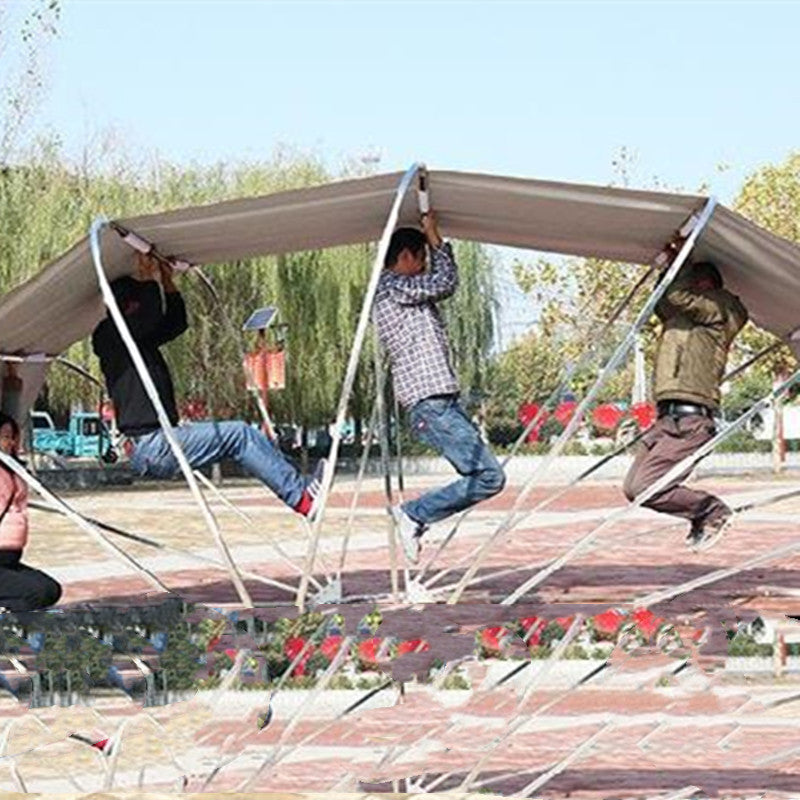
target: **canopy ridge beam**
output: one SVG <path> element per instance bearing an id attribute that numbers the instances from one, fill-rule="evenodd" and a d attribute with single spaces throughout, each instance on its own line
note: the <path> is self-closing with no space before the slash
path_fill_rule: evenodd
<path id="1" fill-rule="evenodd" d="M 507 515 L 494 532 L 485 540 L 478 553 L 462 577 L 456 589 L 448 599 L 446 604 L 455 604 L 468 586 L 497 540 L 506 536 L 516 525 L 518 511 L 543 474 L 545 475 L 577 429 L 585 412 L 606 381 L 622 362 L 635 341 L 636 336 L 652 315 L 656 305 L 667 290 L 688 258 L 700 236 L 710 221 L 717 204 L 716 198 L 712 197 L 707 199 L 700 211 L 693 213 L 676 235 L 674 243 L 666 246 L 677 250 L 669 266 L 635 319 L 625 338 L 618 346 L 575 411 L 570 421 L 546 457 L 529 479 Z"/>

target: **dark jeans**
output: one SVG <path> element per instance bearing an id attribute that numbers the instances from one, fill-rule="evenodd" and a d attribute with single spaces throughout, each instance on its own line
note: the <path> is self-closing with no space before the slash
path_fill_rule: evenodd
<path id="1" fill-rule="evenodd" d="M 33 611 L 46 608 L 56 604 L 61 597 L 62 589 L 59 583 L 44 573 L 20 563 L 21 552 L 17 550 L 0 550 L 0 606 L 11 612 Z"/>
<path id="2" fill-rule="evenodd" d="M 628 500 L 632 501 L 684 459 L 694 453 L 714 436 L 715 426 L 713 420 L 699 414 L 676 418 L 669 416 L 660 416 L 640 442 L 638 452 L 624 482 L 624 492 Z M 645 502 L 643 506 L 664 513 L 703 523 L 714 521 L 731 512 L 727 505 L 718 498 L 706 492 L 691 489 L 681 484 L 692 473 L 690 468 L 663 491 Z"/>
<path id="3" fill-rule="evenodd" d="M 307 483 L 286 459 L 280 451 L 263 433 L 241 421 L 195 423 L 174 427 L 173 431 L 191 467 L 195 469 L 218 462 L 228 458 L 237 462 L 274 492 L 280 499 L 293 508 L 300 502 Z M 180 468 L 162 429 L 137 438 L 131 458 L 131 467 L 141 475 L 147 474 L 157 478 L 171 478 Z"/>
<path id="4" fill-rule="evenodd" d="M 450 462 L 462 477 L 449 485 L 429 492 L 403 505 L 403 510 L 415 521 L 428 525 L 445 518 L 499 493 L 505 485 L 505 476 L 499 463 L 480 435 L 479 431 L 463 410 L 457 398 L 453 397 L 429 398 L 416 403 L 409 412 L 409 420 L 414 434 L 418 440 L 432 447 Z"/>

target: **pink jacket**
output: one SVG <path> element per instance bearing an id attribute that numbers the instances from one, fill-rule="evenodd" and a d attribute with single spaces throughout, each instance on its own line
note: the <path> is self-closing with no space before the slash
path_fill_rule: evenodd
<path id="1" fill-rule="evenodd" d="M 11 503 L 7 512 L 0 522 L 0 549 L 23 550 L 28 541 L 28 492 L 27 485 L 15 474 L 0 466 L 0 515 L 6 507 L 11 498 Z"/>

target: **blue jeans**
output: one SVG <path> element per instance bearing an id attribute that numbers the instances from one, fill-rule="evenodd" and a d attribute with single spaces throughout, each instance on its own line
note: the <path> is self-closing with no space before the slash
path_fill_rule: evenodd
<path id="1" fill-rule="evenodd" d="M 172 429 L 190 465 L 195 469 L 227 459 L 234 460 L 268 487 L 284 502 L 293 508 L 299 504 L 306 486 L 306 482 L 272 442 L 260 431 L 241 421 L 195 423 L 179 426 Z M 179 470 L 179 465 L 162 430 L 161 429 L 137 438 L 130 460 L 132 468 L 140 475 L 148 475 L 158 478 L 170 478 Z"/>
<path id="2" fill-rule="evenodd" d="M 499 493 L 505 485 L 505 476 L 499 462 L 482 439 L 477 428 L 463 410 L 457 396 L 443 398 L 428 398 L 417 403 L 410 410 L 409 419 L 414 435 L 419 441 L 432 447 L 441 455 L 448 460 L 462 477 L 449 485 L 426 493 L 420 497 L 403 505 L 403 511 L 415 521 L 428 525 L 445 518 Z"/>

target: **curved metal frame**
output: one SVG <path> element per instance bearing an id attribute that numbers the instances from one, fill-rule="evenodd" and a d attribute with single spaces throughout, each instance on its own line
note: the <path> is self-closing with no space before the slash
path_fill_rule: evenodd
<path id="1" fill-rule="evenodd" d="M 90 244 L 92 257 L 103 299 L 132 360 L 141 381 L 156 412 L 163 432 L 197 503 L 200 507 L 207 526 L 221 555 L 227 571 L 243 605 L 249 608 L 253 607 L 252 600 L 228 548 L 218 524 L 198 485 L 192 470 L 175 436 L 169 419 L 137 345 L 132 336 L 111 290 L 102 262 L 100 235 L 102 230 L 111 224 L 105 217 L 98 217 L 92 223 L 90 230 Z"/>
<path id="2" fill-rule="evenodd" d="M 634 343 L 636 335 L 652 315 L 656 305 L 688 258 L 701 234 L 709 222 L 717 205 L 717 198 L 709 197 L 701 211 L 692 215 L 685 224 L 683 229 L 691 225 L 690 231 L 681 248 L 652 293 L 623 340 L 618 346 L 575 411 L 570 421 L 546 457 L 526 483 L 507 515 L 494 532 L 481 546 L 475 558 L 459 582 L 454 592 L 447 600 L 447 604 L 455 604 L 474 577 L 496 540 L 511 531 L 527 514 L 516 519 L 519 509 L 532 490 L 541 476 L 546 474 L 553 462 L 561 453 L 569 440 L 577 429 L 587 408 L 594 400 L 602 386 L 621 363 Z"/>
<path id="3" fill-rule="evenodd" d="M 342 431 L 368 326 L 381 272 L 389 245 L 391 236 L 398 220 L 401 207 L 407 193 L 416 175 L 425 168 L 423 164 L 415 163 L 405 173 L 398 186 L 393 203 L 378 246 L 371 275 L 365 295 L 359 320 L 345 375 L 336 418 L 330 453 L 324 474 L 319 502 L 319 511 L 312 527 L 311 540 L 304 573 L 299 589 L 296 603 L 300 612 L 304 610 L 309 581 L 309 577 L 313 572 L 319 544 L 321 525 L 324 515 L 338 457 Z"/>

